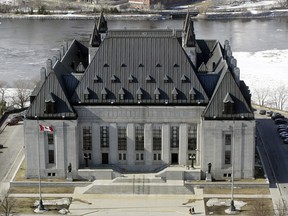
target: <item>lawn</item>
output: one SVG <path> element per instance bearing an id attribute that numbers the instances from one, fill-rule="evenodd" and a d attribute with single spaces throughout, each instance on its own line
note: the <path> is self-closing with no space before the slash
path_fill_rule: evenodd
<path id="1" fill-rule="evenodd" d="M 234 188 L 234 194 L 249 194 L 247 195 L 260 194 L 266 195 L 270 194 L 270 192 L 268 188 Z M 207 188 L 207 187 L 203 189 L 203 193 L 206 194 L 229 194 L 231 193 L 231 189 L 229 188 Z"/>

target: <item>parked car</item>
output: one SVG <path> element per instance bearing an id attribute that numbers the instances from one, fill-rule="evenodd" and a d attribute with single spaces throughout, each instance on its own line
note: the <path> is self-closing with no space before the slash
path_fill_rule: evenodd
<path id="1" fill-rule="evenodd" d="M 10 126 L 18 124 L 18 120 L 16 119 L 8 119 L 7 121 L 7 125 Z"/>
<path id="2" fill-rule="evenodd" d="M 281 114 L 279 113 L 273 113 L 271 117 L 271 119 L 276 120 L 274 119 L 283 118 L 285 117 Z"/>
<path id="3" fill-rule="evenodd" d="M 287 138 L 282 141 L 286 144 L 288 144 L 288 138 Z"/>
<path id="4" fill-rule="evenodd" d="M 14 117 L 11 119 L 16 120 L 19 122 L 19 121 L 23 121 L 24 120 L 24 116 L 18 115 L 16 116 L 12 116 Z"/>
<path id="5" fill-rule="evenodd" d="M 276 118 L 274 122 L 276 122 L 274 123 L 278 125 L 283 124 L 287 124 L 287 120 L 282 118 Z"/>
<path id="6" fill-rule="evenodd" d="M 288 132 L 288 130 L 285 128 L 280 129 L 278 130 L 279 134 L 283 132 Z"/>
<path id="7" fill-rule="evenodd" d="M 260 110 L 259 113 L 261 115 L 265 115 L 266 114 L 266 110 Z"/>
<path id="8" fill-rule="evenodd" d="M 267 111 L 266 114 L 266 116 L 271 117 L 273 113 L 273 111 Z"/>
<path id="9" fill-rule="evenodd" d="M 277 129 L 278 131 L 282 129 L 288 129 L 288 124 L 279 124 L 277 127 Z"/>

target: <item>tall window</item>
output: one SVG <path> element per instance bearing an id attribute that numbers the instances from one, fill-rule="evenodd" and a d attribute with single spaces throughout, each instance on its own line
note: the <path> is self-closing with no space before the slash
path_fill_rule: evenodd
<path id="1" fill-rule="evenodd" d="M 135 149 L 138 150 L 144 150 L 144 126 L 142 125 L 136 125 L 135 136 Z"/>
<path id="2" fill-rule="evenodd" d="M 162 138 L 162 133 L 161 126 L 154 126 L 153 129 L 153 150 L 161 150 Z"/>
<path id="3" fill-rule="evenodd" d="M 100 129 L 100 137 L 101 147 L 109 147 L 109 127 L 107 126 L 101 126 Z"/>
<path id="4" fill-rule="evenodd" d="M 195 124 L 196 125 L 191 125 L 188 129 L 188 150 L 196 150 L 197 138 L 197 125 Z"/>
<path id="5" fill-rule="evenodd" d="M 118 150 L 127 150 L 127 141 L 126 130 L 126 126 L 118 126 Z"/>
<path id="6" fill-rule="evenodd" d="M 173 126 L 171 127 L 171 131 L 170 135 L 171 134 L 170 138 L 171 142 L 171 146 L 172 148 L 177 147 L 179 147 L 179 127 L 177 126 Z"/>
<path id="7" fill-rule="evenodd" d="M 86 126 L 84 127 L 83 128 L 83 150 L 92 150 L 92 132 L 91 127 L 87 126 Z"/>
<path id="8" fill-rule="evenodd" d="M 55 162 L 55 152 L 54 137 L 53 133 L 48 133 L 47 135 L 48 151 L 48 163 L 50 164 L 54 164 Z"/>
<path id="9" fill-rule="evenodd" d="M 224 161 L 225 165 L 230 165 L 231 163 L 231 148 L 232 138 L 231 140 L 232 135 L 230 134 L 224 134 L 224 138 L 225 150 L 225 156 Z"/>

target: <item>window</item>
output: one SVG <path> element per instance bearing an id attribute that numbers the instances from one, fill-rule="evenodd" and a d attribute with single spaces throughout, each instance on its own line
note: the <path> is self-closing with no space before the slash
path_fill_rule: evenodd
<path id="1" fill-rule="evenodd" d="M 144 150 L 144 126 L 142 125 L 136 125 L 135 134 L 135 149 L 138 150 Z"/>
<path id="2" fill-rule="evenodd" d="M 160 95 L 159 94 L 155 94 L 155 100 L 159 100 L 160 99 Z"/>
<path id="3" fill-rule="evenodd" d="M 48 163 L 50 164 L 54 164 L 55 163 L 54 150 L 55 149 L 51 150 L 48 150 Z"/>
<path id="4" fill-rule="evenodd" d="M 91 127 L 87 126 L 86 126 L 84 127 L 83 128 L 83 150 L 92 150 L 92 132 Z"/>
<path id="5" fill-rule="evenodd" d="M 142 94 L 137 94 L 137 99 L 140 100 L 142 99 Z"/>
<path id="6" fill-rule="evenodd" d="M 171 134 L 170 138 L 171 142 L 171 146 L 172 148 L 179 147 L 179 127 L 177 126 L 173 126 L 171 127 L 171 131 L 170 135 Z"/>
<path id="7" fill-rule="evenodd" d="M 231 153 L 232 135 L 230 134 L 224 134 L 224 139 L 225 149 L 224 164 L 226 165 L 230 165 L 231 163 Z"/>
<path id="8" fill-rule="evenodd" d="M 136 161 L 144 161 L 144 153 L 136 153 Z"/>
<path id="9" fill-rule="evenodd" d="M 119 161 L 126 161 L 126 153 L 119 153 Z"/>
<path id="10" fill-rule="evenodd" d="M 84 94 L 84 100 L 88 100 L 89 98 L 89 94 Z"/>
<path id="11" fill-rule="evenodd" d="M 224 103 L 224 112 L 223 110 L 224 114 L 233 114 L 234 112 L 234 108 L 233 103 L 227 102 L 228 103 Z"/>
<path id="12" fill-rule="evenodd" d="M 153 131 L 153 150 L 161 150 L 162 148 L 162 131 L 161 126 L 154 126 Z"/>
<path id="13" fill-rule="evenodd" d="M 227 165 L 231 164 L 231 151 L 225 151 L 225 165 Z"/>
<path id="14" fill-rule="evenodd" d="M 189 126 L 188 131 L 188 150 L 196 150 L 197 140 L 197 125 L 191 125 L 193 126 Z"/>
<path id="15" fill-rule="evenodd" d="M 54 137 L 52 133 L 50 134 L 51 133 L 47 134 L 48 145 L 54 145 Z"/>
<path id="16" fill-rule="evenodd" d="M 50 101 L 48 102 L 46 102 L 46 106 L 45 113 L 51 114 L 55 113 L 55 103 Z"/>
<path id="17" fill-rule="evenodd" d="M 53 133 L 47 133 L 47 137 L 48 149 L 48 163 L 50 164 L 54 164 L 55 162 L 55 149 L 54 151 L 55 146 L 54 141 L 54 137 Z"/>
<path id="18" fill-rule="evenodd" d="M 100 137 L 101 147 L 109 147 L 109 127 L 107 126 L 101 126 L 100 129 Z"/>
<path id="19" fill-rule="evenodd" d="M 102 100 L 106 100 L 106 94 L 102 94 Z"/>
<path id="20" fill-rule="evenodd" d="M 152 156 L 155 156 L 153 157 L 154 161 L 160 161 L 161 159 L 161 153 L 156 153 Z"/>
<path id="21" fill-rule="evenodd" d="M 126 130 L 126 126 L 119 126 L 118 129 L 118 150 L 127 150 L 127 141 Z"/>

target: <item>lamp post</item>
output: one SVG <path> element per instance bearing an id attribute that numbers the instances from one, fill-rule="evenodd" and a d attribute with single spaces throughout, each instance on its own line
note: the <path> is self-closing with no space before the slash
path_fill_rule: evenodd
<path id="1" fill-rule="evenodd" d="M 233 117 L 233 131 L 232 136 L 233 134 L 232 145 L 232 166 L 231 181 L 232 179 L 231 188 L 231 196 L 230 209 L 229 207 L 230 212 L 235 212 L 236 210 L 234 203 L 234 168 L 235 152 L 234 148 L 235 150 L 235 121 Z"/>
<path id="2" fill-rule="evenodd" d="M 196 159 L 196 155 L 194 154 L 190 155 L 189 156 L 189 160 L 191 160 L 191 168 L 194 168 L 194 160 Z"/>
<path id="3" fill-rule="evenodd" d="M 37 138 L 38 144 L 37 142 L 38 152 L 38 171 L 39 187 L 39 203 L 38 210 L 41 211 L 45 211 L 45 209 L 43 203 L 41 191 L 41 181 L 40 166 L 40 149 L 39 134 L 39 121 L 37 116 L 34 117 L 37 119 Z"/>

